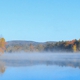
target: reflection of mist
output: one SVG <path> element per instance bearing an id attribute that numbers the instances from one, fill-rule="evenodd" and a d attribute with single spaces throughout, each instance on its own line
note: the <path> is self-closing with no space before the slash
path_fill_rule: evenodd
<path id="1" fill-rule="evenodd" d="M 0 62 L 0 73 L 4 73 L 5 71 L 5 63 L 1 61 Z"/>

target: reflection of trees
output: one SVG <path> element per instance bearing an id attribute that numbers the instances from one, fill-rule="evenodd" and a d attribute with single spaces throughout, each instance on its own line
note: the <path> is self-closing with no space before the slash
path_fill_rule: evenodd
<path id="1" fill-rule="evenodd" d="M 72 60 L 4 60 L 4 62 L 5 62 L 7 66 L 16 66 L 17 67 L 22 66 L 26 66 L 39 65 L 55 65 L 63 67 L 71 67 L 78 68 L 76 67 L 80 68 L 80 58 L 79 60 L 75 59 L 76 60 L 72 59 L 74 60 L 70 59 Z M 3 71 L 5 71 L 5 68 L 3 64 L 2 66 L 1 66 Z M 0 70 L 1 72 L 1 68 Z M 14 63 L 14 64 L 13 65 L 13 63 Z"/>
<path id="2" fill-rule="evenodd" d="M 5 71 L 5 64 L 4 63 L 0 61 L 0 73 L 4 73 Z"/>
<path id="3" fill-rule="evenodd" d="M 58 60 L 54 61 L 45 61 L 44 63 L 48 65 L 55 65 L 63 67 L 69 67 L 78 68 L 76 67 L 80 68 L 80 60 L 78 61 L 63 61 L 65 60 L 59 61 L 60 60 L 56 61 Z"/>

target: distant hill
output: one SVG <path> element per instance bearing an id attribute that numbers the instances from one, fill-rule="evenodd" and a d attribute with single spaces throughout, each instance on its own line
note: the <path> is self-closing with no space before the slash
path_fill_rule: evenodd
<path id="1" fill-rule="evenodd" d="M 7 45 L 9 46 L 18 44 L 16 45 L 22 45 L 29 44 L 27 45 L 31 44 L 35 45 L 40 44 L 39 42 L 29 41 L 16 40 L 12 41 L 7 41 Z"/>
<path id="2" fill-rule="evenodd" d="M 12 41 L 7 41 L 7 42 L 6 46 L 10 46 L 17 45 L 30 45 L 31 44 L 36 46 L 36 45 L 49 43 L 57 43 L 54 41 L 40 42 L 30 41 L 18 40 L 14 40 Z"/>

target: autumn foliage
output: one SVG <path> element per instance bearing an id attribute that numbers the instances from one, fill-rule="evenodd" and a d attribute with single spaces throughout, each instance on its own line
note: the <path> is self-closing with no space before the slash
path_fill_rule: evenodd
<path id="1" fill-rule="evenodd" d="M 20 41 L 17 41 L 7 42 L 7 45 L 6 45 L 5 40 L 3 37 L 1 40 L 0 38 L 0 52 L 4 53 L 2 52 L 6 51 L 5 52 L 10 52 L 11 53 L 24 51 L 25 52 L 55 52 L 53 53 L 58 52 L 72 52 L 77 53 L 75 52 L 80 52 L 80 39 L 78 40 L 75 39 L 70 41 L 66 41 L 52 42 L 46 42 L 42 43 L 34 42 Z M 6 50 L 5 49 L 5 45 L 6 47 Z"/>
<path id="2" fill-rule="evenodd" d="M 0 53 L 4 53 L 4 51 L 6 48 L 6 43 L 4 38 L 0 38 Z"/>

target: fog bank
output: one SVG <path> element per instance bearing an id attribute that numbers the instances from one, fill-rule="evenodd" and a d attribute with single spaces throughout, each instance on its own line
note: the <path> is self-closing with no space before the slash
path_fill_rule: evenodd
<path id="1" fill-rule="evenodd" d="M 1 57 L 0 55 L 0 60 L 52 60 L 50 61 L 55 60 L 75 60 L 75 59 L 79 60 L 80 58 L 80 53 L 54 53 L 56 54 L 52 53 L 10 53 L 12 54 L 8 53 L 4 53 Z"/>

